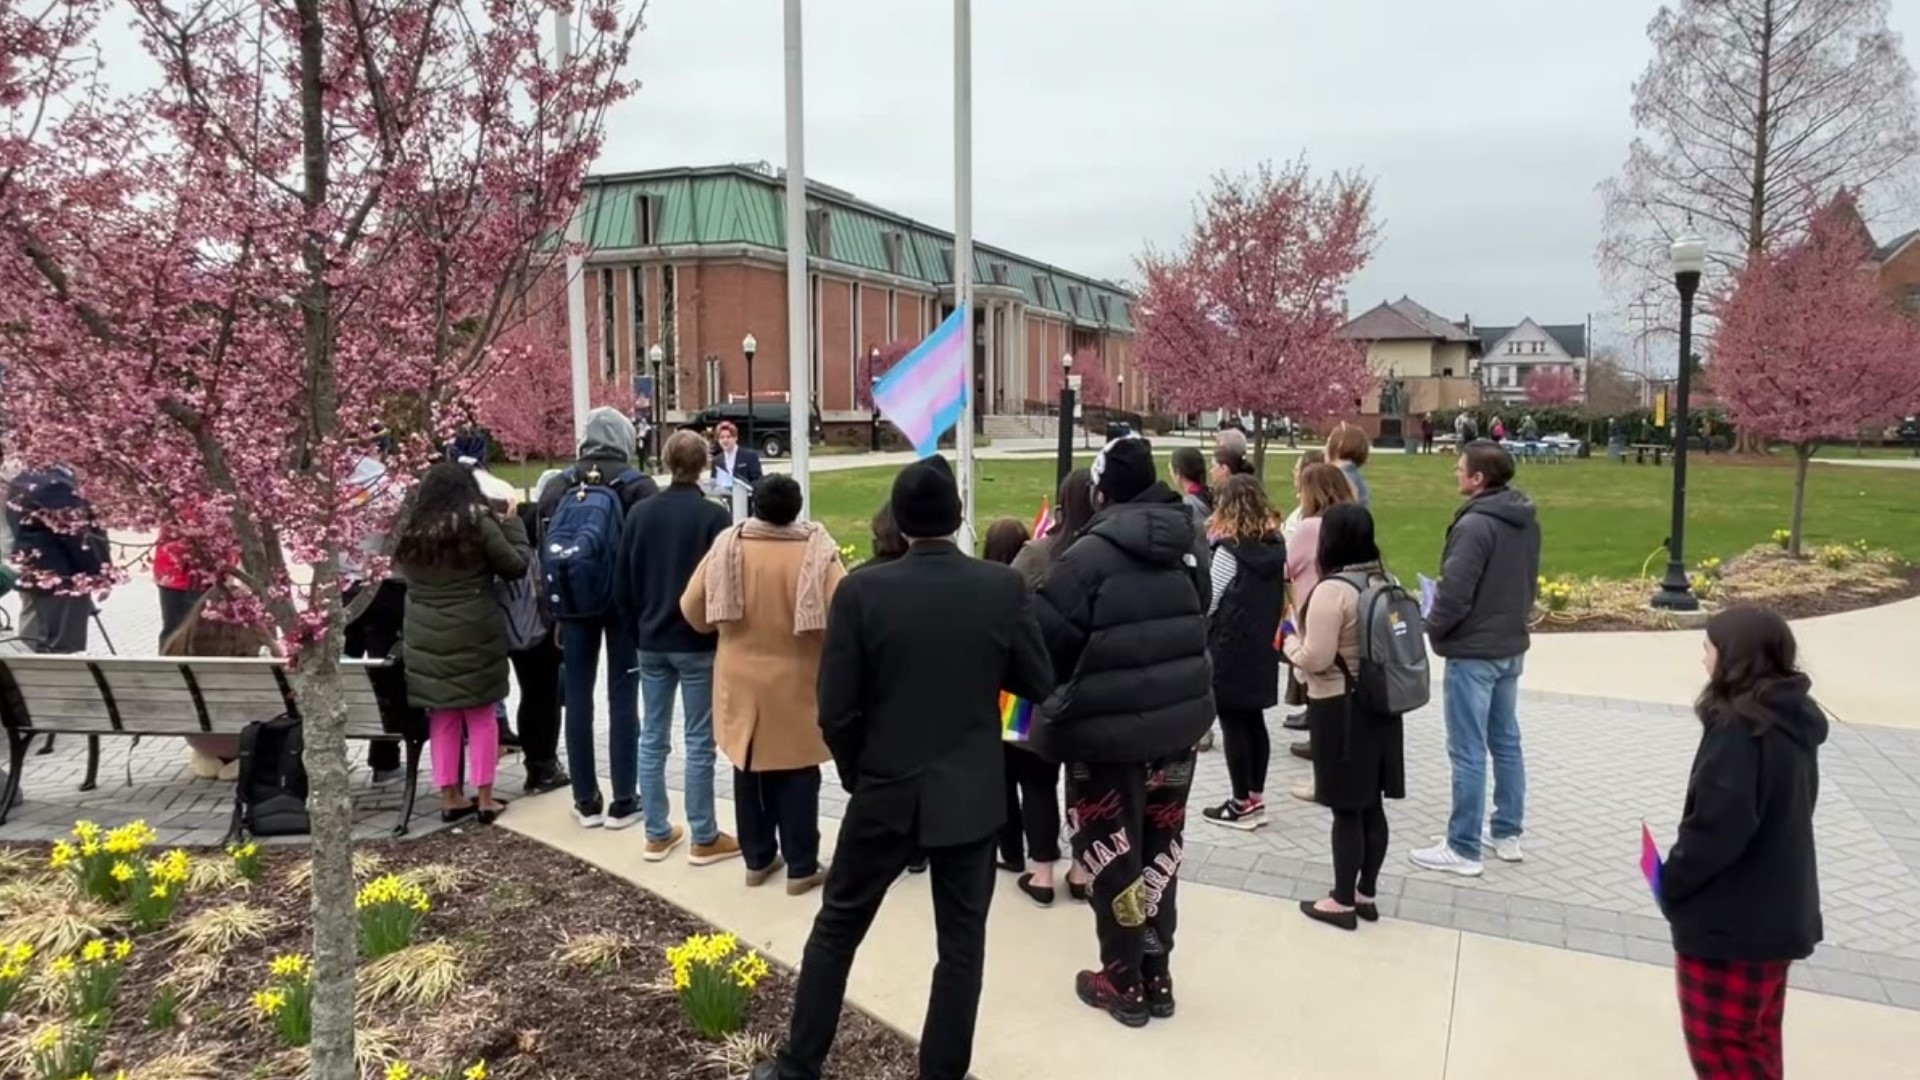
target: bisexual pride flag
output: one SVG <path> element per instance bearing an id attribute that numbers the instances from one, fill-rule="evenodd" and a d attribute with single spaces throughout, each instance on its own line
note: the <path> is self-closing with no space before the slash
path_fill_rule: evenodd
<path id="1" fill-rule="evenodd" d="M 1663 862 L 1660 852 L 1647 825 L 1643 822 L 1641 857 L 1641 870 L 1656 901 L 1661 898 L 1661 881 Z"/>
<path id="2" fill-rule="evenodd" d="M 894 366 L 873 389 L 873 399 L 883 415 L 901 431 L 922 458 L 935 454 L 939 438 L 958 423 L 967 401 L 971 363 L 970 309 L 958 308 L 913 351 Z"/>

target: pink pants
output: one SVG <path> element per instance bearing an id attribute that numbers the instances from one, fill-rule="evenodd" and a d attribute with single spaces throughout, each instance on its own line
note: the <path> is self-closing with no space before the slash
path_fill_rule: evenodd
<path id="1" fill-rule="evenodd" d="M 464 709 L 429 710 L 428 715 L 434 785 L 443 789 L 459 785 L 463 727 L 469 748 L 470 779 L 478 787 L 489 787 L 494 783 L 499 751 L 496 706 L 491 703 Z"/>

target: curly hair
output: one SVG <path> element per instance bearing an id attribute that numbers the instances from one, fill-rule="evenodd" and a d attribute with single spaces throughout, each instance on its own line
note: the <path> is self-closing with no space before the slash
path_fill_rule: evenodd
<path id="1" fill-rule="evenodd" d="M 394 552 L 396 563 L 420 567 L 460 566 L 483 561 L 481 522 L 488 511 L 474 471 L 458 463 L 442 462 L 429 467 L 414 490 Z"/>
<path id="2" fill-rule="evenodd" d="M 1210 520 L 1211 530 L 1220 538 L 1242 541 L 1255 541 L 1277 534 L 1279 520 L 1262 483 L 1254 476 L 1236 475 L 1228 478 L 1217 490 L 1217 506 Z"/>

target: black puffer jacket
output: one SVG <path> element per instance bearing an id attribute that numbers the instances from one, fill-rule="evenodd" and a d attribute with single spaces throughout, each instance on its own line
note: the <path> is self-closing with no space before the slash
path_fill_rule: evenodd
<path id="1" fill-rule="evenodd" d="M 1039 712 L 1032 747 L 1050 760 L 1077 762 L 1143 762 L 1186 751 L 1205 733 L 1215 716 L 1204 611 L 1209 592 L 1203 537 L 1196 537 L 1191 512 L 1164 484 L 1156 483 L 1135 501 L 1103 509 L 1074 544 L 1053 565 L 1036 596 L 1035 611 L 1055 667 L 1058 687 Z"/>
<path id="2" fill-rule="evenodd" d="M 1234 565 L 1233 575 L 1208 623 L 1215 703 L 1220 710 L 1266 709 L 1278 703 L 1280 654 L 1273 644 L 1284 607 L 1285 547 L 1277 537 L 1254 543 L 1223 541 L 1215 546 L 1212 574 L 1221 575 L 1222 554 L 1230 555 Z"/>
<path id="3" fill-rule="evenodd" d="M 1818 749 L 1830 731 L 1825 714 L 1809 695 L 1810 682 L 1802 674 L 1763 690 L 1759 703 L 1773 722 L 1758 736 L 1738 718 L 1709 720 L 1695 758 L 1678 835 L 1661 874 L 1661 900 L 1677 954 L 1699 959 L 1758 962 L 1805 959 L 1823 936 L 1813 819 L 1818 793 Z"/>

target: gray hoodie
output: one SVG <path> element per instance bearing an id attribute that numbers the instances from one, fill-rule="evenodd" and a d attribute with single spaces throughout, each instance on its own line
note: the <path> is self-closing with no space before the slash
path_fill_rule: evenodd
<path id="1" fill-rule="evenodd" d="M 611 484 L 625 471 L 632 467 L 636 443 L 636 432 L 632 421 L 617 409 L 602 405 L 588 414 L 578 460 L 570 471 L 578 478 L 587 478 L 597 467 L 602 483 Z M 560 499 L 570 484 L 556 478 L 543 482 L 533 494 L 537 505 L 536 518 L 541 533 L 551 519 Z M 623 506 L 630 508 L 636 502 L 659 491 L 653 478 L 641 474 L 638 479 L 619 488 Z M 542 537 L 534 537 L 536 547 Z"/>
<path id="2" fill-rule="evenodd" d="M 1425 621 L 1434 652 L 1443 657 L 1463 659 L 1507 659 L 1527 653 L 1530 643 L 1529 626 L 1539 578 L 1541 539 L 1535 506 L 1525 494 L 1502 486 L 1482 492 L 1460 507 L 1447 535 L 1436 599 Z"/>

